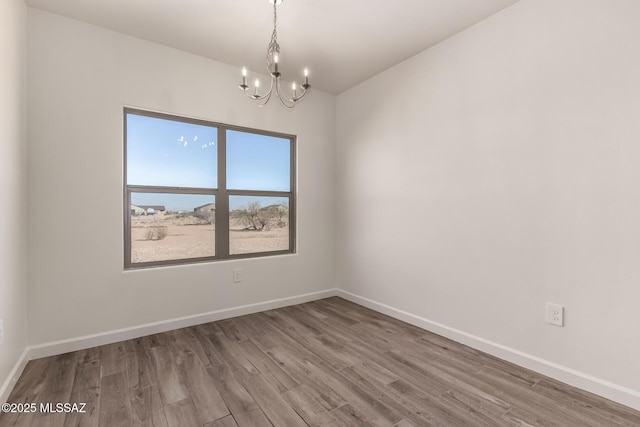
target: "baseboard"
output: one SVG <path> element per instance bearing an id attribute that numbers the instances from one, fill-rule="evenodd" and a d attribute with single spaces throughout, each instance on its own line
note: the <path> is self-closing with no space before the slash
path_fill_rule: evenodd
<path id="1" fill-rule="evenodd" d="M 546 360 L 447 326 L 370 299 L 339 289 L 337 295 L 347 300 L 435 333 L 489 354 L 576 387 L 595 394 L 640 411 L 640 391 L 630 389 Z"/>
<path id="2" fill-rule="evenodd" d="M 308 302 L 333 296 L 337 296 L 379 312 L 422 328 L 513 363 L 640 411 L 640 392 L 609 382 L 514 349 L 473 335 L 387 305 L 340 289 L 335 288 L 322 291 L 219 310 L 97 334 L 85 336 L 27 347 L 0 389 L 0 402 L 5 402 L 12 390 L 15 383 L 14 378 L 18 378 L 29 360 L 112 343 L 210 322 Z"/>
<path id="3" fill-rule="evenodd" d="M 8 399 L 11 392 L 20 375 L 21 375 L 29 360 L 29 349 L 27 346 L 6 379 L 2 385 L 0 389 L 0 403 L 5 403 Z"/>
<path id="4" fill-rule="evenodd" d="M 251 304 L 168 320 L 96 334 L 78 337 L 70 339 L 42 344 L 29 347 L 29 360 L 80 350 L 87 348 L 108 344 L 172 330 L 254 313 L 303 303 L 338 295 L 336 288 L 327 290 Z"/>

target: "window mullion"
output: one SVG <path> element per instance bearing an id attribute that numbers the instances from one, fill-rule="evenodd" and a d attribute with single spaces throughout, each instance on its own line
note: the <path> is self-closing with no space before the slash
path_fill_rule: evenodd
<path id="1" fill-rule="evenodd" d="M 218 129 L 218 151 L 217 156 L 218 166 L 217 164 L 218 175 L 217 179 L 218 183 L 218 194 L 216 200 L 216 216 L 215 220 L 216 226 L 216 253 L 218 258 L 227 258 L 229 255 L 229 199 L 226 184 L 226 129 L 221 126 Z"/>

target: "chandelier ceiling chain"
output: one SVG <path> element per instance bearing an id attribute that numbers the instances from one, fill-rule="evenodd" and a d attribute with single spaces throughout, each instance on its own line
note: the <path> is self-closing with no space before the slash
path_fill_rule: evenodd
<path id="1" fill-rule="evenodd" d="M 281 3 L 281 0 L 269 0 L 273 5 L 273 22 L 274 26 L 270 42 L 268 46 L 266 57 L 267 68 L 270 76 L 270 89 L 264 94 L 259 94 L 260 80 L 256 78 L 254 84 L 254 94 L 249 93 L 249 87 L 247 84 L 247 69 L 243 66 L 242 73 L 242 84 L 238 86 L 245 94 L 249 98 L 255 101 L 261 107 L 267 104 L 274 92 L 282 105 L 289 109 L 293 108 L 297 102 L 305 96 L 310 87 L 308 76 L 309 73 L 307 68 L 304 69 L 305 82 L 300 87 L 302 91 L 298 95 L 298 85 L 293 81 L 291 91 L 291 95 L 287 97 L 283 93 L 281 87 L 281 79 L 282 75 L 279 71 L 280 47 L 277 41 L 277 5 Z"/>
<path id="2" fill-rule="evenodd" d="M 277 17 L 276 2 L 274 2 L 273 7 L 274 8 L 273 13 L 274 16 L 273 21 L 274 28 L 271 37 L 270 43 L 269 43 L 266 57 L 267 63 L 267 69 L 271 72 L 272 63 L 272 59 L 276 54 L 279 55 L 280 51 L 280 47 L 277 41 Z"/>

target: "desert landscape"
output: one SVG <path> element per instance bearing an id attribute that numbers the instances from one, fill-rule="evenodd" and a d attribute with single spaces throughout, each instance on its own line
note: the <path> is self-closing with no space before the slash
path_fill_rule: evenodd
<path id="1" fill-rule="evenodd" d="M 215 212 L 156 212 L 152 214 L 142 215 L 131 214 L 131 263 L 136 263 L 206 257 L 215 256 Z M 230 215 L 230 254 L 242 254 L 285 250 L 289 249 L 289 234 L 288 209 L 282 205 L 275 205 L 264 207 L 250 204 L 245 208 L 232 211 Z"/>

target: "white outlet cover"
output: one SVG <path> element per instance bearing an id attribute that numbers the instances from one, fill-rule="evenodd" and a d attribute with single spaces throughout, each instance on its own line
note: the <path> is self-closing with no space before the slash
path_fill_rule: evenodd
<path id="1" fill-rule="evenodd" d="M 546 321 L 550 324 L 558 326 L 564 326 L 564 307 L 561 305 L 553 303 L 547 303 L 546 308 Z"/>
<path id="2" fill-rule="evenodd" d="M 233 282 L 235 283 L 239 283 L 243 281 L 242 274 L 242 269 L 238 268 L 237 269 L 233 269 Z"/>

